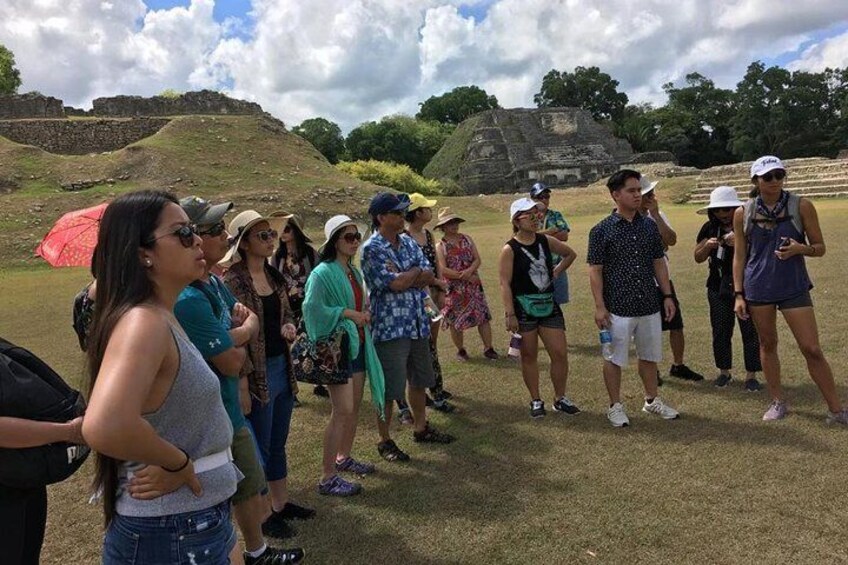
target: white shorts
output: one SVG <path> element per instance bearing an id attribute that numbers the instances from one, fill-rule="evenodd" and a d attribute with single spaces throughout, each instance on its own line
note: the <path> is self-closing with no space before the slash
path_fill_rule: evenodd
<path id="1" fill-rule="evenodd" d="M 641 360 L 652 362 L 660 362 L 662 358 L 662 333 L 661 316 L 659 312 L 652 315 L 637 317 L 622 317 L 610 314 L 613 351 L 612 363 L 620 367 L 626 367 L 628 363 L 629 352 L 631 340 L 635 342 L 637 357 Z"/>

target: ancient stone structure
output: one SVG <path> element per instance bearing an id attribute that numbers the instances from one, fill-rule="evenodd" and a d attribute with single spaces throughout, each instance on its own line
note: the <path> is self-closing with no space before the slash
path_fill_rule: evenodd
<path id="1" fill-rule="evenodd" d="M 607 127 L 595 121 L 589 112 L 578 108 L 546 108 L 542 109 L 494 109 L 475 115 L 461 125 L 440 151 L 456 155 L 451 159 L 445 159 L 445 155 L 436 155 L 423 174 L 432 178 L 446 178 L 456 182 L 467 194 L 523 191 L 539 180 L 552 187 L 579 185 L 593 182 L 618 170 L 619 166 L 633 158 L 633 151 L 626 141 L 615 138 Z"/>
<path id="2" fill-rule="evenodd" d="M 256 103 L 230 98 L 223 94 L 215 91 L 204 90 L 195 92 L 188 92 L 178 96 L 171 97 L 155 96 L 147 98 L 138 96 L 119 96 L 94 99 L 91 115 L 106 117 L 165 116 L 203 114 L 246 115 L 263 114 L 262 108 Z"/>
<path id="3" fill-rule="evenodd" d="M 823 197 L 848 196 L 848 159 L 832 159 L 816 157 L 783 160 L 787 171 L 786 190 L 808 197 Z M 690 203 L 705 203 L 709 201 L 709 193 L 719 185 L 733 186 L 742 200 L 746 200 L 752 187 L 750 180 L 750 161 L 731 165 L 712 167 L 703 171 L 697 179 L 696 184 L 690 195 Z"/>
<path id="4" fill-rule="evenodd" d="M 56 118 L 65 118 L 62 101 L 56 98 L 40 94 L 35 92 L 17 95 L 0 96 L 0 119 Z"/>
<path id="5" fill-rule="evenodd" d="M 672 163 L 676 164 L 677 160 L 673 153 L 666 151 L 652 151 L 650 152 L 646 152 L 635 154 L 628 162 L 628 164 L 664 163 Z"/>
<path id="6" fill-rule="evenodd" d="M 33 145 L 51 153 L 68 154 L 83 154 L 116 150 L 154 134 L 167 124 L 170 120 L 163 118 L 135 118 L 135 119 L 25 120 L 0 120 L 0 135 L 18 143 Z"/>

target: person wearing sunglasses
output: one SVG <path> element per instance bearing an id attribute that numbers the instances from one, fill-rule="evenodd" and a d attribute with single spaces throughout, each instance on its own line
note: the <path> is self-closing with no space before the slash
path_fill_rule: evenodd
<path id="1" fill-rule="evenodd" d="M 767 155 L 756 160 L 751 166 L 752 198 L 735 212 L 733 222 L 735 237 L 733 275 L 736 314 L 741 318 L 753 320 L 760 342 L 760 356 L 768 391 L 773 401 L 761 419 L 768 421 L 783 419 L 788 411 L 781 386 L 780 363 L 777 351 L 776 311 L 781 311 L 806 362 L 809 374 L 819 389 L 828 407 L 827 421 L 848 425 L 848 409 L 843 407 L 838 395 L 831 368 L 821 349 L 810 290 L 813 286 L 807 272 L 804 257 L 822 257 L 826 249 L 816 210 L 812 202 L 785 190 L 786 169 L 778 157 Z"/>
<path id="2" fill-rule="evenodd" d="M 304 232 L 302 223 L 296 214 L 278 214 L 285 222 L 279 234 L 278 246 L 271 259 L 271 265 L 281 273 L 288 292 L 288 299 L 294 315 L 296 327 L 300 322 L 305 285 L 312 270 L 318 263 L 317 253 L 311 245 L 312 241 Z M 314 395 L 326 398 L 328 394 L 326 387 L 319 385 L 313 388 Z M 296 406 L 300 404 L 295 398 Z"/>
<path id="3" fill-rule="evenodd" d="M 289 501 L 287 483 L 287 462 L 286 447 L 297 386 L 292 374 L 289 345 L 296 333 L 293 314 L 288 299 L 288 293 L 281 274 L 269 264 L 268 259 L 272 256 L 284 219 L 277 217 L 266 217 L 253 210 L 246 210 L 237 215 L 228 226 L 232 244 L 220 264 L 230 266 L 223 279 L 237 300 L 259 317 L 259 332 L 247 342 L 248 360 L 241 369 L 241 376 L 247 378 L 251 399 L 251 408 L 248 417 L 258 443 L 266 478 L 270 491 L 271 515 L 263 525 L 263 533 L 269 536 L 284 538 L 294 536 L 294 529 L 288 522 L 292 519 L 307 519 L 314 516 L 315 511 Z"/>
<path id="4" fill-rule="evenodd" d="M 107 208 L 100 222 L 97 248 L 93 259 L 98 301 L 88 341 L 89 401 L 82 427 L 83 438 L 97 453 L 95 484 L 101 494 L 107 527 L 102 558 L 103 564 L 185 562 L 189 551 L 216 563 L 226 563 L 237 539 L 230 520 L 230 497 L 235 493 L 239 476 L 229 452 L 234 432 L 221 398 L 218 379 L 180 327 L 172 311 L 182 289 L 205 274 L 206 267 L 200 239 L 173 195 L 163 191 L 137 191 L 118 196 Z M 164 486 L 152 489 L 144 487 L 145 479 Z"/>
<path id="5" fill-rule="evenodd" d="M 543 418 L 546 414 L 544 402 L 541 398 L 538 358 L 540 338 L 550 358 L 550 377 L 554 390 L 554 410 L 569 415 L 579 414 L 580 410 L 566 395 L 568 372 L 567 344 L 564 319 L 560 305 L 553 299 L 553 280 L 555 276 L 553 252 L 563 257 L 559 269 L 567 269 L 576 258 L 576 253 L 565 243 L 551 236 L 538 233 L 545 214 L 538 203 L 526 197 L 512 201 L 509 212 L 513 236 L 502 248 L 499 260 L 499 279 L 507 331 L 521 336 L 520 355 L 522 377 L 530 397 L 530 416 L 535 419 Z"/>
<path id="6" fill-rule="evenodd" d="M 530 198 L 539 204 L 540 209 L 544 211 L 544 218 L 540 225 L 540 234 L 550 236 L 560 241 L 567 242 L 570 234 L 570 227 L 561 212 L 550 208 L 551 190 L 544 184 L 539 182 L 532 186 L 530 192 Z M 553 292 L 555 303 L 562 305 L 569 302 L 569 284 L 567 271 L 559 266 L 562 258 L 554 252 L 553 256 L 555 272 Z"/>
<path id="7" fill-rule="evenodd" d="M 426 416 L 426 389 L 436 385 L 429 345 L 430 319 L 425 310 L 426 288 L 434 284 L 444 288 L 445 283 L 435 277 L 433 268 L 415 241 L 404 233 L 404 215 L 410 204 L 408 195 L 380 192 L 373 197 L 369 206 L 374 232 L 362 247 L 361 265 L 369 292 L 373 339 L 383 370 L 385 381 L 385 418 L 377 421 L 381 440 L 377 447 L 380 455 L 388 461 L 407 461 L 410 457 L 401 450 L 391 438 L 390 431 L 393 403 L 406 397 L 413 413 L 413 441 L 427 443 L 451 443 L 455 437 L 438 431 L 428 423 Z"/>
<path id="8" fill-rule="evenodd" d="M 351 454 L 357 426 L 359 409 L 362 400 L 366 375 L 371 385 L 372 399 L 380 415 L 384 409 L 384 377 L 382 367 L 376 353 L 370 331 L 371 315 L 366 303 L 362 273 L 352 264 L 362 239 L 362 231 L 352 219 L 344 214 L 330 217 L 324 227 L 326 242 L 319 248 L 320 261 L 307 282 L 303 310 L 303 320 L 306 333 L 313 342 L 319 342 L 343 330 L 342 347 L 348 348 L 342 358 L 348 360 L 348 370 L 341 375 L 317 372 L 316 376 L 328 388 L 332 410 L 324 435 L 322 473 L 317 488 L 319 494 L 344 497 L 358 494 L 362 489 L 360 484 L 346 480 L 339 473 L 349 473 L 362 477 L 375 472 L 374 464 L 354 459 Z"/>
<path id="9" fill-rule="evenodd" d="M 197 228 L 206 262 L 206 273 L 183 290 L 174 309 L 177 320 L 219 378 L 222 399 L 234 430 L 232 449 L 233 461 L 244 476 L 231 500 L 235 518 L 244 539 L 244 560 L 246 565 L 296 563 L 303 559 L 303 549 L 284 550 L 268 547 L 263 537 L 261 526 L 266 514 L 262 496 L 267 489 L 265 475 L 252 433 L 246 423 L 245 413 L 250 411 L 251 403 L 246 380 L 238 378 L 247 356 L 245 344 L 259 332 L 258 316 L 238 302 L 220 278 L 211 272 L 210 268 L 223 258 L 230 247 L 223 217 L 234 205 L 230 202 L 215 204 L 194 196 L 180 199 L 180 205 Z"/>

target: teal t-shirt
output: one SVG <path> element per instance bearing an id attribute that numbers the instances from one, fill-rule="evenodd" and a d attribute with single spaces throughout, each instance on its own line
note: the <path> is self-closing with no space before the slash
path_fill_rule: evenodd
<path id="1" fill-rule="evenodd" d="M 217 276 L 211 273 L 209 283 L 200 282 L 202 290 L 192 286 L 186 287 L 180 295 L 174 309 L 175 315 L 189 338 L 207 361 L 211 358 L 230 349 L 233 345 L 229 332 L 231 325 L 231 311 L 237 301 L 230 291 Z M 241 429 L 246 422 L 239 403 L 239 377 L 221 374 L 210 362 L 210 366 L 219 378 L 223 404 L 230 418 L 234 431 Z M 213 307 L 213 299 L 217 305 Z"/>

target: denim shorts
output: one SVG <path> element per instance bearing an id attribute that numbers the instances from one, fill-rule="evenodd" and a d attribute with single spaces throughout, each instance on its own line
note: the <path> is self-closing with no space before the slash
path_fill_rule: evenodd
<path id="1" fill-rule="evenodd" d="M 812 307 L 813 304 L 809 290 L 804 292 L 804 293 L 792 298 L 776 302 L 766 302 L 746 301 L 751 306 L 774 306 L 779 310 L 788 310 L 797 308 Z"/>
<path id="2" fill-rule="evenodd" d="M 103 551 L 102 565 L 149 565 L 172 564 L 176 565 L 205 564 L 223 565 L 229 562 L 229 554 L 236 542 L 236 535 L 230 520 L 230 500 L 225 501 L 203 510 L 159 517 L 134 517 L 115 514 L 106 532 Z"/>
<path id="3" fill-rule="evenodd" d="M 351 375 L 357 373 L 363 373 L 366 371 L 365 358 L 365 346 L 364 342 L 360 344 L 359 353 L 356 358 L 351 361 L 349 365 Z"/>

